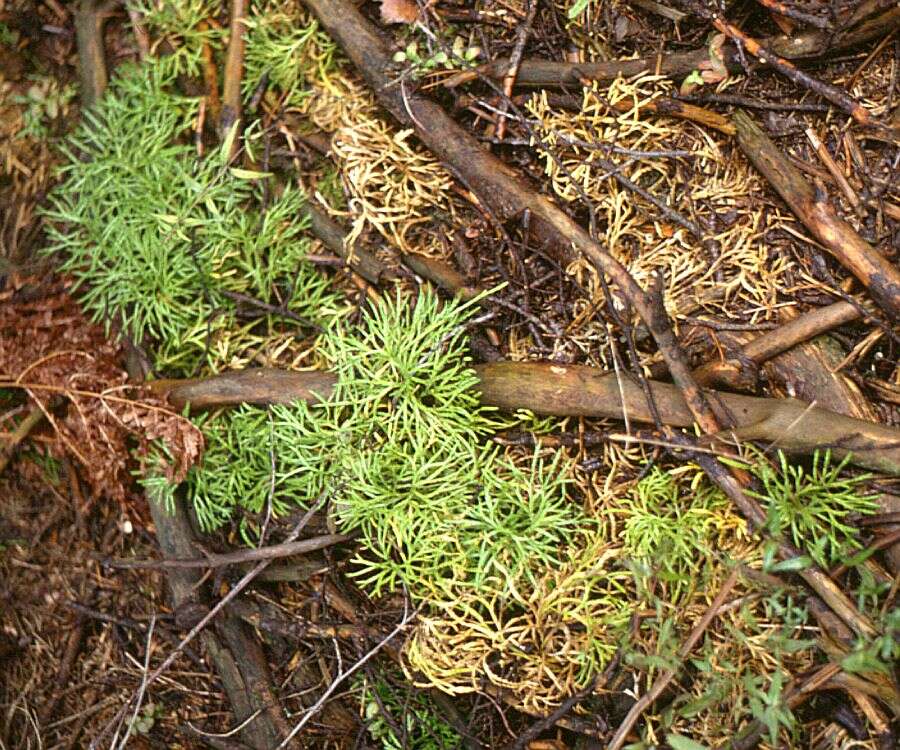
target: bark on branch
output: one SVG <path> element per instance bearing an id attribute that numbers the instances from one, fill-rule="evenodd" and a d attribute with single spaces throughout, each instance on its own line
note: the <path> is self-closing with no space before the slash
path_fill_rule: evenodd
<path id="1" fill-rule="evenodd" d="M 807 182 L 798 169 L 791 164 L 750 116 L 740 111 L 733 116 L 738 143 L 747 157 L 766 178 L 810 232 L 866 287 L 874 300 L 895 322 L 900 322 L 900 271 L 857 233 L 852 227 L 837 215 L 825 196 L 821 195 Z"/>
<path id="2" fill-rule="evenodd" d="M 711 391 L 735 421 L 735 427 L 720 437 L 731 443 L 734 438 L 756 440 L 791 453 L 809 453 L 830 448 L 837 457 L 850 454 L 852 463 L 900 476 L 900 430 L 834 413 L 794 399 L 761 398 Z M 627 377 L 585 366 L 542 363 L 495 362 L 476 366 L 482 402 L 509 411 L 525 408 L 544 415 L 598 417 L 623 419 L 626 411 L 630 420 L 651 425 L 654 421 L 641 385 Z M 337 378 L 328 372 L 299 372 L 261 368 L 227 373 L 206 379 L 157 381 L 146 384 L 158 393 L 165 393 L 174 408 L 182 409 L 188 403 L 196 411 L 246 403 L 259 404 L 288 403 L 300 400 L 311 403 L 329 398 Z M 677 386 L 650 380 L 650 387 L 663 424 L 674 427 L 691 427 L 694 418 Z"/>

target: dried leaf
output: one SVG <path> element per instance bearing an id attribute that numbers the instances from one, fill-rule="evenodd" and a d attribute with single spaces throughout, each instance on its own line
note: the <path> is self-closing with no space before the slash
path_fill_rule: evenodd
<path id="1" fill-rule="evenodd" d="M 401 24 L 399 23 L 411 24 L 415 22 L 418 16 L 418 6 L 414 0 L 382 0 L 381 11 L 381 17 L 383 22 L 389 24 Z"/>
<path id="2" fill-rule="evenodd" d="M 135 458 L 149 456 L 155 446 L 162 446 L 168 461 L 161 469 L 173 483 L 183 480 L 191 466 L 198 461 L 203 449 L 203 437 L 198 428 L 144 388 L 128 385 L 123 345 L 111 340 L 101 327 L 89 321 L 68 293 L 66 280 L 54 277 L 40 282 L 11 276 L 0 298 L 0 377 L 7 386 L 24 390 L 32 404 L 39 405 L 53 431 L 50 449 L 54 455 L 75 460 L 94 495 L 125 502 L 133 496 L 133 470 L 140 468 Z"/>

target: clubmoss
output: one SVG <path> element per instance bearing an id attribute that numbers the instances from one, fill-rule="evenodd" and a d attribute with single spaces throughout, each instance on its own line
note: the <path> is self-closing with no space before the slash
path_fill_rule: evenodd
<path id="1" fill-rule="evenodd" d="M 784 535 L 796 546 L 805 550 L 816 563 L 827 567 L 850 556 L 861 547 L 856 535 L 856 529 L 847 522 L 854 515 L 866 515 L 879 511 L 875 496 L 860 494 L 861 485 L 869 479 L 871 475 L 846 476 L 847 458 L 836 464 L 831 461 L 830 453 L 821 454 L 817 450 L 808 469 L 801 464 L 791 465 L 783 453 L 778 454 L 779 468 L 775 469 L 765 460 L 758 460 L 751 469 L 762 485 L 763 491 L 747 493 L 761 500 L 768 509 L 768 527 L 774 536 Z"/>
<path id="2" fill-rule="evenodd" d="M 280 106 L 287 108 L 299 106 L 312 93 L 307 84 L 308 80 L 327 80 L 328 75 L 336 69 L 339 57 L 338 46 L 320 28 L 316 20 L 299 11 L 293 4 L 280 1 L 264 0 L 253 4 L 252 13 L 248 16 L 245 53 L 245 70 L 241 85 L 245 98 L 249 98 L 266 75 L 269 86 L 277 92 Z"/>
<path id="3" fill-rule="evenodd" d="M 695 473 L 689 493 L 685 492 L 681 483 L 670 473 L 655 466 L 647 476 L 636 484 L 625 507 L 620 511 L 624 518 L 623 539 L 624 548 L 637 564 L 652 571 L 659 583 L 666 587 L 669 601 L 675 604 L 703 585 L 703 571 L 721 550 L 720 542 L 730 538 L 740 538 L 745 524 L 732 510 L 729 500 L 718 490 L 709 486 L 699 473 Z"/>
<path id="4" fill-rule="evenodd" d="M 215 17 L 221 6 L 217 0 L 128 0 L 127 7 L 139 14 L 149 32 L 167 43 L 167 53 L 161 57 L 159 63 L 168 73 L 200 76 L 202 72 L 204 46 L 208 45 L 211 50 L 222 49 L 228 29 L 217 28 L 209 24 L 208 20 Z"/>
<path id="5" fill-rule="evenodd" d="M 191 373 L 219 339 L 239 327 L 234 294 L 284 309 L 299 319 L 325 327 L 339 311 L 338 297 L 330 291 L 329 280 L 305 260 L 310 243 L 301 210 L 305 198 L 297 189 L 286 188 L 263 208 L 260 185 L 267 175 L 228 166 L 225 148 L 201 159 L 183 139 L 197 113 L 198 100 L 173 93 L 174 72 L 158 61 L 142 66 L 125 66 L 96 110 L 85 113 L 85 120 L 65 148 L 64 182 L 52 192 L 46 216 L 50 243 L 46 251 L 59 253 L 62 270 L 74 278 L 80 301 L 95 320 L 116 321 L 136 341 L 155 342 L 156 366 L 174 373 Z M 271 331 L 277 317 L 261 315 Z"/>
<path id="6" fill-rule="evenodd" d="M 481 440 L 501 424 L 491 410 L 478 403 L 476 374 L 468 366 L 463 333 L 472 305 L 443 301 L 425 292 L 412 307 L 398 296 L 376 305 L 356 331 L 340 325 L 325 335 L 321 346 L 339 379 L 330 399 L 317 404 L 280 405 L 268 411 L 247 406 L 206 426 L 209 445 L 202 470 L 194 474 L 191 496 L 203 527 L 211 529 L 225 522 L 237 508 L 258 514 L 270 500 L 276 514 L 326 493 L 332 498 L 334 517 L 343 530 L 361 532 L 365 550 L 356 561 L 359 581 L 377 594 L 403 586 L 420 599 L 446 578 L 479 588 L 489 581 L 527 581 L 537 569 L 562 563 L 558 552 L 588 521 L 566 496 L 562 461 L 543 462 L 536 454 L 527 468 L 519 467 Z"/>

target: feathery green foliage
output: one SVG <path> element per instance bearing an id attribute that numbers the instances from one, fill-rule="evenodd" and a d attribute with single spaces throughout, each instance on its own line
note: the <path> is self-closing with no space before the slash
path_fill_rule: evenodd
<path id="1" fill-rule="evenodd" d="M 764 492 L 747 492 L 767 505 L 769 530 L 776 536 L 785 535 L 799 548 L 807 550 L 811 558 L 820 565 L 828 566 L 850 555 L 860 548 L 855 528 L 846 521 L 852 514 L 873 514 L 879 509 L 874 497 L 860 494 L 860 485 L 869 479 L 869 475 L 849 477 L 844 474 L 848 459 L 836 464 L 831 462 L 830 453 L 814 453 L 811 466 L 808 470 L 801 465 L 790 465 L 783 453 L 779 452 L 779 470 L 774 469 L 764 459 L 752 464 L 751 471 L 761 481 Z"/>
<path id="2" fill-rule="evenodd" d="M 730 510 L 730 503 L 721 492 L 702 481 L 695 481 L 690 494 L 686 495 L 672 475 L 654 466 L 650 473 L 637 483 L 631 495 L 631 501 L 623 512 L 624 520 L 623 542 L 626 550 L 640 565 L 651 567 L 659 581 L 667 586 L 671 603 L 675 603 L 703 582 L 698 575 L 704 563 L 715 555 L 715 539 L 720 535 L 722 518 Z"/>
<path id="3" fill-rule="evenodd" d="M 412 307 L 398 296 L 373 307 L 358 331 L 337 326 L 324 337 L 323 348 L 339 379 L 331 399 L 322 403 L 272 407 L 271 411 L 246 407 L 207 426 L 208 447 L 202 470 L 194 473 L 191 496 L 202 524 L 208 529 L 227 521 L 238 502 L 245 511 L 259 512 L 271 496 L 273 510 L 280 514 L 293 503 L 305 504 L 324 491 L 332 498 L 334 515 L 343 531 L 359 530 L 366 549 L 356 561 L 359 581 L 376 594 L 405 585 L 416 598 L 424 598 L 445 580 L 474 587 L 529 578 L 530 571 L 560 564 L 560 551 L 587 523 L 579 509 L 566 499 L 561 461 L 546 464 L 536 456 L 527 470 L 517 467 L 494 448 L 483 446 L 480 439 L 500 425 L 489 409 L 480 405 L 475 390 L 477 378 L 467 364 L 463 326 L 472 306 L 423 293 Z"/>
<path id="4" fill-rule="evenodd" d="M 265 0 L 254 4 L 253 11 L 246 20 L 245 70 L 242 82 L 244 97 L 250 97 L 264 76 L 268 76 L 269 85 L 280 91 L 281 104 L 286 108 L 299 105 L 311 92 L 305 87 L 309 75 L 325 77 L 328 72 L 335 69 L 338 58 L 338 47 L 328 35 L 321 31 L 317 20 L 301 18 L 281 1 Z"/>
<path id="5" fill-rule="evenodd" d="M 259 202 L 261 174 L 229 168 L 224 149 L 200 160 L 191 146 L 179 141 L 197 113 L 197 100 L 171 93 L 175 74 L 158 63 L 125 67 L 97 108 L 89 112 L 64 151 L 69 162 L 63 167 L 64 182 L 51 193 L 48 217 L 49 250 L 62 254 L 61 269 L 75 278 L 80 300 L 96 320 L 120 320 L 127 333 L 139 341 L 149 338 L 158 341 L 157 366 L 184 373 L 194 368 L 215 334 L 237 328 L 232 292 L 244 295 L 279 306 L 323 326 L 337 311 L 337 297 L 329 291 L 329 281 L 304 260 L 307 252 L 306 221 L 300 218 L 304 197 L 295 189 L 286 189 L 263 210 Z"/>
<path id="6" fill-rule="evenodd" d="M 202 71 L 204 43 L 215 49 L 221 48 L 228 30 L 214 27 L 205 23 L 211 18 L 215 17 L 222 4 L 216 0 L 128 0 L 127 7 L 139 13 L 147 29 L 155 36 L 166 39 L 172 51 L 161 57 L 159 63 L 168 73 L 199 76 Z"/>

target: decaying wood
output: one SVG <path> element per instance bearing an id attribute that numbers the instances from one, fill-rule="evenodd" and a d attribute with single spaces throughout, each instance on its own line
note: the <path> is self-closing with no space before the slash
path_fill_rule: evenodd
<path id="1" fill-rule="evenodd" d="M 853 463 L 900 476 L 900 430 L 830 412 L 797 400 L 762 398 L 713 391 L 708 392 L 732 417 L 736 427 L 719 437 L 731 443 L 733 434 L 742 439 L 757 440 L 770 447 L 798 454 L 831 448 L 836 456 L 850 455 Z M 641 385 L 629 377 L 586 366 L 533 363 L 498 362 L 474 366 L 480 381 L 479 389 L 483 403 L 509 411 L 528 409 L 543 415 L 597 417 L 622 419 L 627 411 L 630 421 L 652 425 L 653 417 Z M 329 373 L 284 371 L 260 368 L 223 374 L 206 379 L 157 381 L 150 384 L 157 393 L 166 393 L 174 408 L 209 409 L 242 403 L 263 404 L 286 403 L 301 400 L 313 403 L 329 397 L 337 378 Z M 677 386 L 650 380 L 649 385 L 662 422 L 670 427 L 690 427 L 695 420 Z"/>
<path id="2" fill-rule="evenodd" d="M 778 328 L 763 334 L 743 344 L 739 358 L 707 363 L 694 371 L 695 377 L 701 385 L 734 387 L 745 380 L 744 373 L 748 361 L 757 366 L 801 343 L 846 323 L 859 319 L 861 315 L 859 308 L 851 303 L 843 301 L 821 308 L 816 308 L 793 319 Z"/>
<path id="3" fill-rule="evenodd" d="M 272 750 L 287 733 L 288 729 L 278 701 L 274 697 L 266 659 L 259 643 L 241 621 L 226 613 L 217 624 L 218 635 L 207 627 L 199 636 L 221 680 L 238 722 L 248 721 L 239 733 L 242 740 L 255 750 Z M 148 500 L 159 544 L 164 557 L 170 559 L 190 558 L 196 554 L 193 531 L 182 503 L 177 503 L 173 513 L 167 513 L 161 502 L 150 496 Z M 176 616 L 185 625 L 193 625 L 208 609 L 201 599 L 201 570 L 177 567 L 166 572 L 171 589 Z"/>
<path id="4" fill-rule="evenodd" d="M 245 30 L 246 0 L 232 0 L 230 12 L 231 22 L 223 86 L 219 132 L 222 140 L 233 127 L 238 127 L 242 117 L 241 94 L 241 85 L 243 77 L 245 43 L 244 34 Z M 236 154 L 238 138 L 232 140 L 232 157 Z"/>
<path id="5" fill-rule="evenodd" d="M 837 215 L 825 196 L 819 194 L 806 180 L 800 172 L 781 152 L 749 115 L 739 111 L 733 117 L 738 142 L 747 157 L 766 178 L 801 221 L 819 242 L 865 286 L 876 303 L 895 321 L 900 322 L 900 271 L 866 241 L 846 222 Z"/>
<path id="6" fill-rule="evenodd" d="M 677 79 L 685 77 L 709 60 L 708 46 L 687 52 L 671 53 L 631 60 L 571 63 L 546 60 L 526 59 L 521 62 L 516 79 L 516 86 L 549 88 L 579 85 L 581 80 L 612 81 L 619 77 L 628 78 L 645 73 L 657 74 Z M 845 15 L 837 24 L 839 32 L 835 34 L 816 29 L 790 37 L 781 35 L 760 40 L 761 44 L 779 57 L 792 61 L 813 59 L 824 55 L 842 52 L 888 33 L 900 24 L 900 7 L 878 8 L 876 3 L 868 2 L 848 20 Z M 464 71 L 447 79 L 445 86 L 456 86 L 475 79 L 479 74 L 500 80 L 509 66 L 509 59 L 499 59 L 481 66 L 475 71 Z M 744 73 L 737 47 L 730 42 L 723 46 L 723 63 L 731 73 Z"/>
<path id="7" fill-rule="evenodd" d="M 74 15 L 74 19 L 78 52 L 82 107 L 91 107 L 99 101 L 107 85 L 107 70 L 103 42 L 103 29 L 107 15 L 113 3 L 99 0 L 81 0 Z"/>

